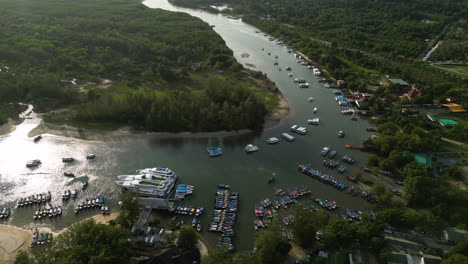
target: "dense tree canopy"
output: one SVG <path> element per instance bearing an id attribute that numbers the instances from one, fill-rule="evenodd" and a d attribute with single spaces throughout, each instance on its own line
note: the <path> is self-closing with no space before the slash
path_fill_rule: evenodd
<path id="1" fill-rule="evenodd" d="M 264 100 L 260 99 L 259 92 L 248 91 L 254 82 L 245 81 L 247 74 L 239 72 L 243 67 L 237 63 L 224 41 L 208 24 L 187 14 L 148 8 L 138 2 L 126 0 L 112 0 L 96 1 L 86 0 L 70 1 L 47 0 L 39 2 L 30 0 L 10 1 L 0 0 L 1 9 L 0 14 L 0 103 L 15 101 L 35 101 L 36 106 L 46 110 L 72 104 L 78 105 L 65 120 L 76 120 L 82 124 L 93 122 L 109 122 L 134 126 L 135 128 L 156 131 L 204 131 L 260 128 L 267 112 Z M 104 79 L 113 80 L 111 87 L 104 88 L 97 85 L 84 85 L 89 82 L 98 83 Z M 2 113 L 0 122 L 5 122 L 6 117 Z M 211 77 L 216 70 L 219 78 Z M 49 121 L 59 121 L 50 117 Z"/>

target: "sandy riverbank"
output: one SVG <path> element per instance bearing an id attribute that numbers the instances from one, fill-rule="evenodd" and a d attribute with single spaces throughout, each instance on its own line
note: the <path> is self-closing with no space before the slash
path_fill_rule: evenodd
<path id="1" fill-rule="evenodd" d="M 64 125 L 56 125 L 42 121 L 38 126 L 29 132 L 28 137 L 34 137 L 40 134 L 51 134 L 59 136 L 76 138 L 91 141 L 105 141 L 122 140 L 140 138 L 147 136 L 167 138 L 196 138 L 219 137 L 235 136 L 249 133 L 253 130 L 246 129 L 235 131 L 202 132 L 197 133 L 187 132 L 174 133 L 162 132 L 147 132 L 137 131 L 129 127 L 124 127 L 116 130 L 108 131 L 101 130 L 79 129 L 75 127 Z M 281 119 L 288 115 L 289 111 L 289 104 L 282 94 L 277 94 L 281 101 L 274 112 L 265 117 L 264 125 L 264 129 L 271 128 L 279 124 Z"/>
<path id="2" fill-rule="evenodd" d="M 13 263 L 19 251 L 23 250 L 28 251 L 30 250 L 30 246 L 33 240 L 32 236 L 33 234 L 31 230 L 23 229 L 15 226 L 7 225 L 0 224 L 0 263 Z M 97 223 L 107 223 L 117 217 L 118 213 L 112 213 L 108 215 L 101 215 L 101 214 L 93 216 L 87 219 L 93 218 Z M 39 232 L 45 232 L 52 233 L 55 237 L 68 229 L 66 228 L 58 232 L 53 232 L 48 228 L 38 228 Z"/>

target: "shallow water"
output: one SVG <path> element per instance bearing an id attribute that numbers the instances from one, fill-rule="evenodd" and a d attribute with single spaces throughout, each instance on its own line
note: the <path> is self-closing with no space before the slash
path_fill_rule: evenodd
<path id="1" fill-rule="evenodd" d="M 141 138 L 100 142 L 46 135 L 37 144 L 26 134 L 39 123 L 39 119 L 27 119 L 11 134 L 0 137 L 0 207 L 6 206 L 13 207 L 17 198 L 51 190 L 53 196 L 52 205 L 62 205 L 60 194 L 67 189 L 79 189 L 84 180 L 89 180 L 89 189 L 79 193 L 75 202 L 64 202 L 64 216 L 56 218 L 33 222 L 32 216 L 37 207 L 14 209 L 11 217 L 3 222 L 28 228 L 37 225 L 60 229 L 99 211 L 89 211 L 74 215 L 73 209 L 76 201 L 97 196 L 105 196 L 112 209 L 116 206 L 119 189 L 114 183 L 116 175 L 133 173 L 135 169 L 150 167 L 168 167 L 176 171 L 182 182 L 196 186 L 194 194 L 182 204 L 207 207 L 208 211 L 202 217 L 203 233 L 207 241 L 214 244 L 219 235 L 207 232 L 208 220 L 214 204 L 214 193 L 218 183 L 231 185 L 232 190 L 240 193 L 239 217 L 236 227 L 236 246 L 243 250 L 251 250 L 253 234 L 254 206 L 262 199 L 273 196 L 275 187 L 285 188 L 304 185 L 320 198 L 337 200 L 342 208 L 359 209 L 369 209 L 372 205 L 362 200 L 350 196 L 298 172 L 297 164 L 305 162 L 346 182 L 343 176 L 322 166 L 320 152 L 325 145 L 338 152 L 337 158 L 348 154 L 358 160 L 358 165 L 348 166 L 349 174 L 358 169 L 366 160 L 366 154 L 360 151 L 344 149 L 344 144 L 359 144 L 369 136 L 365 130 L 368 125 L 365 120 L 351 121 L 349 116 L 343 116 L 331 90 L 318 83 L 311 70 L 296 63 L 293 55 L 288 53 L 286 48 L 272 42 L 255 28 L 240 21 L 201 11 L 174 7 L 164 0 L 150 0 L 143 3 L 149 7 L 189 13 L 215 26 L 214 30 L 222 36 L 240 63 L 251 63 L 275 82 L 289 103 L 291 112 L 277 126 L 260 132 L 236 136 L 212 136 L 204 138 L 169 138 L 150 136 Z M 268 137 L 279 136 L 296 123 L 308 127 L 308 133 L 304 136 L 296 135 L 296 140 L 291 143 L 281 139 L 277 145 L 268 145 L 265 141 Z M 290 66 L 295 77 L 303 77 L 311 84 L 309 89 L 299 89 L 283 68 Z M 205 149 L 209 146 L 223 146 L 224 155 L 211 159 Z M 32 170 L 25 167 L 27 159 L 42 159 L 42 165 Z M 249 142 L 259 146 L 260 152 L 246 154 L 244 148 Z M 307 118 L 320 117 L 320 126 L 307 126 Z M 73 156 L 78 160 L 70 164 L 62 164 L 61 157 Z M 75 173 L 78 177 L 73 179 L 62 176 L 65 171 Z M 94 152 L 97 156 L 95 160 L 86 160 L 85 155 Z M 340 140 L 337 136 L 339 130 L 346 131 L 346 137 Z M 274 184 L 267 184 L 267 179 L 273 176 L 277 179 Z M 274 66 L 275 55 L 279 56 L 279 66 Z M 245 52 L 250 53 L 249 59 L 239 56 Z M 319 109 L 317 115 L 311 112 L 315 106 Z M 311 96 L 315 97 L 312 103 L 306 99 Z M 187 217 L 186 224 L 192 220 Z"/>

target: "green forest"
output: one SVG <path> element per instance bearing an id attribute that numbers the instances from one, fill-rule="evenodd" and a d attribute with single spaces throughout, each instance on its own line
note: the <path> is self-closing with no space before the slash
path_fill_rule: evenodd
<path id="1" fill-rule="evenodd" d="M 252 0 L 231 0 L 222 2 L 232 5 L 234 12 L 249 15 L 276 22 L 280 25 L 289 25 L 305 31 L 313 37 L 330 42 L 337 42 L 340 46 L 409 57 L 416 57 L 424 49 L 426 39 L 431 39 L 439 33 L 446 23 L 463 17 L 466 13 L 467 3 L 461 0 L 449 1 L 423 0 L 412 1 L 382 0 L 371 1 L 363 0 L 353 0 L 349 1 L 337 0 L 326 1 L 318 0 L 293 0 L 289 1 L 273 0 L 256 1 Z M 172 3 L 189 6 L 206 6 L 208 2 L 212 4 L 220 3 L 219 1 L 195 0 L 173 0 Z"/>
<path id="2" fill-rule="evenodd" d="M 30 0 L 10 1 L 0 0 L 0 69 L 0 104 L 22 101 L 32 101 L 42 111 L 73 105 L 67 120 L 79 120 L 83 123 L 97 121 L 132 125 L 136 127 L 153 131 L 209 131 L 225 129 L 260 128 L 267 110 L 264 100 L 258 93 L 248 89 L 255 81 L 246 81 L 247 75 L 236 61 L 220 36 L 216 34 L 208 24 L 187 14 L 147 8 L 139 2 L 124 0 L 113 0 L 95 1 L 88 0 L 70 1 L 47 0 L 38 2 Z M 81 84 L 99 83 L 104 79 L 112 80 L 112 86 L 105 88 Z M 247 117 L 245 113 L 256 113 Z M 234 86 L 240 79 L 245 80 Z"/>
<path id="3" fill-rule="evenodd" d="M 375 82 L 374 74 L 390 75 L 418 85 L 425 95 L 425 101 L 431 103 L 433 99 L 445 98 L 449 96 L 457 96 L 462 104 L 468 101 L 468 95 L 464 93 L 467 82 L 458 75 L 448 73 L 444 70 L 433 67 L 428 63 L 414 59 L 426 48 L 426 41 L 437 37 L 446 25 L 456 28 L 449 35 L 453 38 L 463 39 L 465 34 L 459 20 L 467 16 L 467 1 L 457 1 L 444 2 L 428 0 L 409 1 L 392 1 L 388 0 L 366 1 L 359 0 L 347 1 L 336 0 L 328 1 L 310 0 L 274 1 L 246 1 L 231 0 L 226 2 L 232 6 L 232 13 L 243 15 L 243 21 L 249 23 L 270 34 L 288 43 L 291 47 L 304 53 L 321 67 L 326 68 L 333 78 L 346 80 L 350 89 L 364 91 L 367 84 Z M 218 4 L 217 0 L 172 0 L 171 2 L 185 6 L 206 8 L 207 3 Z M 460 58 L 465 55 L 460 49 L 460 40 L 452 52 L 447 52 L 452 49 L 442 46 L 440 53 L 447 54 L 440 56 Z M 454 52 L 458 53 L 456 57 L 452 57 Z M 447 40 L 447 45 L 452 45 Z"/>

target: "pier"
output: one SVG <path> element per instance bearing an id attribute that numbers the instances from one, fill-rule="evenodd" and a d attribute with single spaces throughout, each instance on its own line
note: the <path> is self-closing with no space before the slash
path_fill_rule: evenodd
<path id="1" fill-rule="evenodd" d="M 140 202 L 145 208 L 159 210 L 166 210 L 171 211 L 171 212 L 175 210 L 175 203 L 172 201 L 167 199 L 153 198 L 140 198 Z"/>

